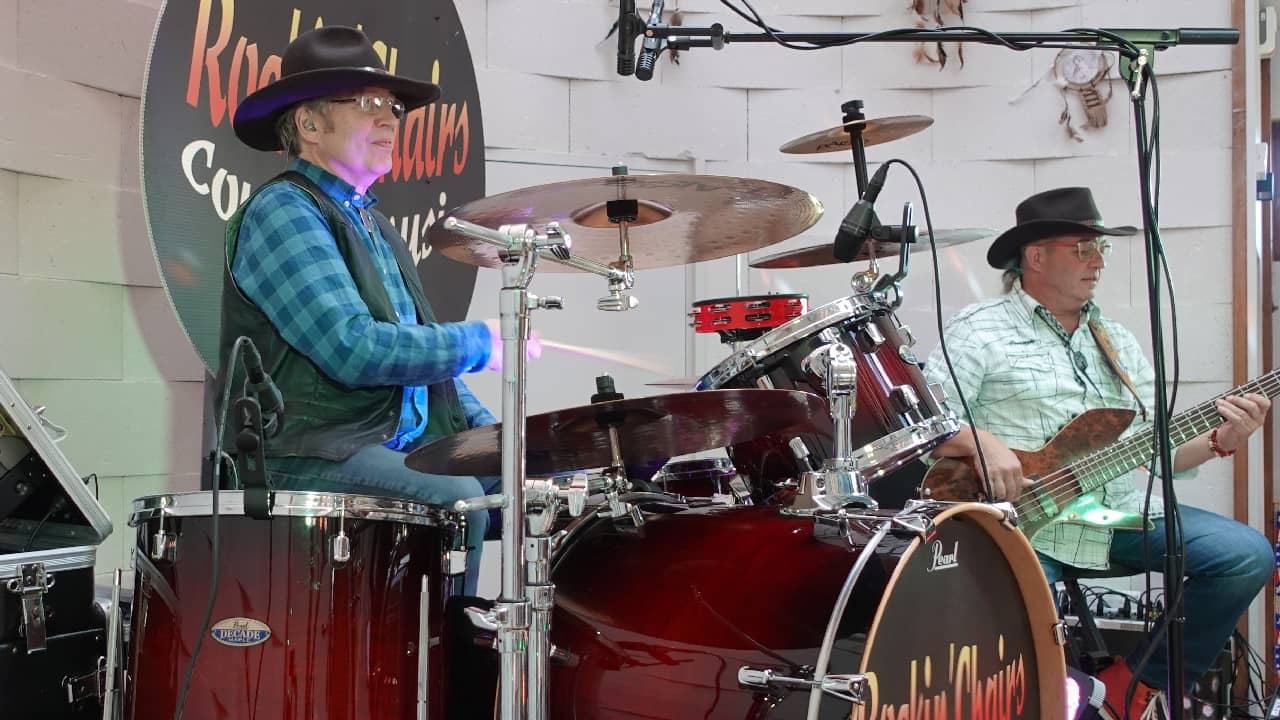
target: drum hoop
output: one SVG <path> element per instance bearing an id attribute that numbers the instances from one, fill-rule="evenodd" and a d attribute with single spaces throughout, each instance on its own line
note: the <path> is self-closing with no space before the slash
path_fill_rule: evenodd
<path id="1" fill-rule="evenodd" d="M 756 366 L 759 362 L 796 342 L 830 326 L 850 318 L 870 316 L 877 307 L 862 296 L 852 295 L 812 310 L 773 329 L 754 340 L 703 375 L 695 386 L 697 390 L 720 389 L 724 384 L 744 371 Z"/>
<path id="2" fill-rule="evenodd" d="M 1020 530 L 1006 522 L 1006 513 L 992 506 L 978 503 L 959 503 L 949 507 L 931 519 L 936 525 L 955 515 L 968 514 L 985 529 L 1009 563 L 1027 609 L 1036 656 L 1042 712 L 1058 712 L 1065 707 L 1065 685 L 1066 675 L 1065 656 L 1054 640 L 1054 629 L 1058 623 L 1055 604 L 1045 575 L 1032 546 Z M 867 661 L 873 654 L 885 608 L 910 558 L 924 544 L 925 538 L 918 535 L 902 554 L 887 584 L 864 646 L 859 672 L 868 673 Z"/>
<path id="3" fill-rule="evenodd" d="M 850 452 L 856 465 L 868 479 L 878 479 L 908 460 L 918 457 L 956 434 L 960 428 L 960 423 L 953 413 L 944 410 L 943 416 L 936 416 L 900 429 Z M 887 465 L 888 459 L 902 453 L 913 453 L 913 456 L 893 465 Z"/>
<path id="4" fill-rule="evenodd" d="M 434 526 L 458 521 L 457 514 L 440 506 L 390 498 L 338 493 L 275 491 L 272 516 L 295 517 L 342 517 L 350 519 L 403 522 L 408 524 Z M 129 526 L 135 526 L 158 517 L 195 517 L 212 515 L 212 491 L 194 491 L 141 497 L 134 501 Z M 219 514 L 225 516 L 244 515 L 244 491 L 219 491 Z"/>

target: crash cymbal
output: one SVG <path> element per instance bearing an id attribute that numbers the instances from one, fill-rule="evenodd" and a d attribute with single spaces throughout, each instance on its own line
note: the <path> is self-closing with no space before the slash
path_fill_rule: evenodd
<path id="1" fill-rule="evenodd" d="M 917 115 L 904 115 L 879 118 L 867 118 L 809 134 L 786 143 L 779 148 L 781 152 L 791 154 L 813 154 L 849 150 L 851 146 L 851 138 L 846 129 L 858 125 L 862 125 L 862 135 L 865 147 L 895 140 L 917 133 L 932 125 L 933 119 L 927 116 Z"/>
<path id="2" fill-rule="evenodd" d="M 769 255 L 751 262 L 749 267 L 763 269 L 782 269 L 830 265 L 842 262 L 835 257 L 833 243 L 827 243 Z M 997 231 L 988 229 L 958 229 L 954 230 L 939 230 L 934 234 L 937 247 L 947 247 L 966 243 L 995 235 Z M 868 260 L 873 254 L 878 259 L 900 255 L 902 243 L 868 239 L 857 257 L 851 262 Z M 917 242 L 912 244 L 912 252 L 928 251 L 930 245 L 927 234 L 923 234 Z"/>
<path id="3" fill-rule="evenodd" d="M 715 259 L 764 247 L 798 234 L 814 225 L 822 217 L 822 203 L 805 191 L 768 181 L 744 178 L 686 174 L 624 175 L 561 182 L 521 189 L 476 200 L 453 210 L 450 216 L 495 229 L 503 225 L 558 222 L 571 239 L 573 255 L 607 264 L 619 260 L 619 227 L 609 220 L 605 203 L 615 200 L 637 200 L 636 219 L 626 224 L 635 269 L 673 266 Z M 502 267 L 496 246 L 447 231 L 439 220 L 431 228 L 427 237 L 435 250 L 456 261 L 484 267 Z M 540 263 L 539 271 L 579 272 L 559 263 Z"/>
<path id="4" fill-rule="evenodd" d="M 526 420 L 527 473 L 536 476 L 607 466 L 612 463 L 608 432 L 596 421 L 603 412 L 622 420 L 617 429 L 622 459 L 630 466 L 705 450 L 734 445 L 767 434 L 808 426 L 812 417 L 827 417 L 826 401 L 816 395 L 792 390 L 735 389 L 680 393 L 591 404 L 530 416 Z M 501 424 L 493 424 L 445 437 L 412 452 L 404 463 L 412 469 L 433 474 L 488 476 L 501 474 Z"/>

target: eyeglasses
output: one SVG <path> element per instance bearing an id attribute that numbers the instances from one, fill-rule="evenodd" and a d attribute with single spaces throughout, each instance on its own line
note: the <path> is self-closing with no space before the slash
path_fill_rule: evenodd
<path id="1" fill-rule="evenodd" d="M 385 108 L 389 109 L 394 117 L 398 120 L 404 117 L 406 109 L 404 103 L 393 97 L 363 95 L 358 97 L 331 99 L 332 103 L 357 103 L 362 111 L 369 114 L 375 114 Z"/>
<path id="2" fill-rule="evenodd" d="M 1079 259 L 1083 261 L 1091 259 L 1095 254 L 1105 257 L 1111 253 L 1113 246 L 1111 242 L 1104 238 L 1099 238 L 1084 239 L 1076 241 L 1054 241 L 1041 243 L 1045 246 L 1066 247 L 1076 247 Z"/>

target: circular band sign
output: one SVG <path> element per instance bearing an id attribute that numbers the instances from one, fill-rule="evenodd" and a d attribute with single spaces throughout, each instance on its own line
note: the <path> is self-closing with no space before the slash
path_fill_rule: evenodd
<path id="1" fill-rule="evenodd" d="M 298 34 L 327 24 L 361 27 L 392 74 L 439 83 L 443 93 L 436 102 L 407 114 L 400 123 L 392 171 L 370 188 L 385 213 L 407 242 L 426 293 L 440 321 L 463 320 L 470 302 L 477 270 L 432 253 L 426 238 L 428 228 L 450 208 L 481 197 L 484 191 L 484 146 L 479 97 L 471 55 L 456 9 L 450 0 L 213 0 L 168 0 L 160 15 L 150 53 L 142 102 L 141 137 L 142 189 L 149 233 L 166 291 L 187 334 L 211 372 L 217 374 L 225 223 L 256 189 L 287 166 L 284 154 L 255 151 L 236 139 L 231 124 L 239 100 L 280 76 L 280 54 Z"/>

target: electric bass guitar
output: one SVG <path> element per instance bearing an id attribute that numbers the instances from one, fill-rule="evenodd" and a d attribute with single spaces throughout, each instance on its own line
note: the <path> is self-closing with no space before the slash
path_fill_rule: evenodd
<path id="1" fill-rule="evenodd" d="M 1103 505 L 1091 494 L 1113 479 L 1151 462 L 1154 449 L 1154 433 L 1151 427 L 1118 441 L 1134 419 L 1135 411 L 1127 409 L 1092 409 L 1075 418 L 1059 431 L 1049 443 L 1035 451 L 1012 450 L 1021 463 L 1024 476 L 1035 481 L 1015 503 L 1019 525 L 1029 539 L 1054 522 L 1069 522 L 1115 529 L 1142 529 L 1143 521 L 1141 514 L 1116 511 Z M 1170 418 L 1170 442 L 1175 448 L 1224 422 L 1215 407 L 1216 400 L 1228 396 L 1255 393 L 1270 397 L 1280 394 L 1280 369 Z M 931 467 L 922 480 L 920 494 L 923 499 L 956 502 L 985 501 L 985 495 L 979 475 L 969 463 L 952 459 L 941 459 Z"/>

